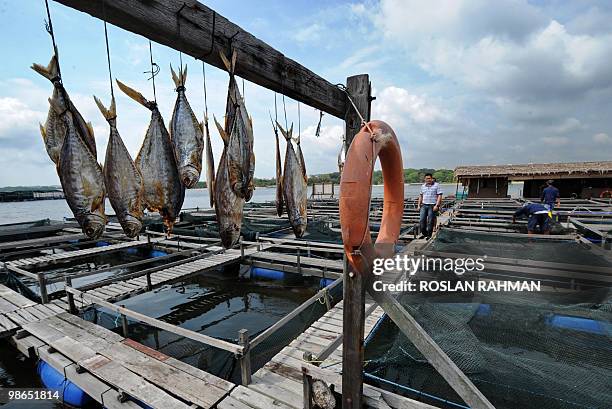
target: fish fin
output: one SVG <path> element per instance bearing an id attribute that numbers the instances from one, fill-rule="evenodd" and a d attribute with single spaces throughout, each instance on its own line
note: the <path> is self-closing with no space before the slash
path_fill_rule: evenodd
<path id="1" fill-rule="evenodd" d="M 220 51 L 219 54 L 223 63 L 226 68 L 227 71 L 231 74 L 233 73 L 232 66 L 230 62 L 223 52 Z"/>
<path id="2" fill-rule="evenodd" d="M 39 122 L 39 126 L 42 138 L 44 139 L 42 140 L 46 142 L 47 138 L 46 130 L 44 126 L 40 123 Z"/>
<path id="3" fill-rule="evenodd" d="M 171 75 L 174 83 L 177 88 L 181 85 L 179 77 L 178 77 L 173 68 L 171 64 L 170 65 Z"/>
<path id="4" fill-rule="evenodd" d="M 216 119 L 216 118 L 213 114 L 213 118 L 216 126 L 222 138 L 225 145 L 228 145 L 229 141 L 229 137 L 226 133 L 222 126 L 220 125 Z"/>
<path id="5" fill-rule="evenodd" d="M 115 119 L 116 117 L 116 106 L 114 97 L 112 97 L 111 104 L 109 108 L 107 109 L 99 99 L 95 96 L 93 96 L 94 99 L 96 104 L 104 117 L 108 120 Z"/>
<path id="6" fill-rule="evenodd" d="M 54 110 L 56 114 L 61 115 L 68 110 L 60 103 L 60 101 L 56 98 L 50 97 L 52 98 L 48 98 L 48 101 L 52 109 Z"/>
<path id="7" fill-rule="evenodd" d="M 135 90 L 118 80 L 116 80 L 117 83 L 120 89 L 128 96 L 137 102 L 146 107 L 150 109 L 151 109 L 151 105 L 152 103 L 147 100 L 141 93 Z"/>
<path id="8" fill-rule="evenodd" d="M 49 63 L 46 67 L 39 64 L 34 63 L 31 68 L 38 73 L 51 81 L 59 77 L 58 63 L 56 55 L 54 54 L 51 59 Z"/>
<path id="9" fill-rule="evenodd" d="M 280 125 L 277 120 L 276 124 L 278 129 L 279 129 L 286 140 L 286 141 L 290 141 L 291 140 L 292 128 L 288 131 L 285 131 L 281 125 Z"/>
<path id="10" fill-rule="evenodd" d="M 200 121 L 202 122 L 199 122 L 199 125 L 202 132 L 204 133 L 205 129 L 204 121 Z M 207 120 L 206 117 L 205 120 Z"/>
<path id="11" fill-rule="evenodd" d="M 104 212 L 104 206 L 105 194 L 103 193 L 94 198 L 91 205 L 91 211 L 94 212 L 100 208 L 101 208 L 103 214 Z"/>
<path id="12" fill-rule="evenodd" d="M 187 73 L 187 65 L 182 72 L 179 68 L 179 73 L 178 77 L 176 73 L 173 69 L 171 64 L 170 63 L 170 68 L 172 76 L 172 78 L 177 88 L 182 87 L 180 86 L 184 87 L 185 85 Z"/>
<path id="13" fill-rule="evenodd" d="M 89 132 L 93 140 L 94 139 L 95 141 L 94 135 L 94 131 L 93 126 L 91 122 L 87 122 L 86 125 Z"/>

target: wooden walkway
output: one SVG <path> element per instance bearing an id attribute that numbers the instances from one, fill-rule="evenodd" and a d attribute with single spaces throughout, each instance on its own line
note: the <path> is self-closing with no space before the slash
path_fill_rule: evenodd
<path id="1" fill-rule="evenodd" d="M 59 300 L 46 304 L 39 304 L 30 300 L 22 295 L 5 286 L 0 284 L 0 339 L 9 336 L 22 326 L 30 322 L 34 322 L 66 311 L 67 304 Z"/>
<path id="2" fill-rule="evenodd" d="M 205 255 L 201 258 L 183 263 L 154 272 L 150 274 L 152 286 L 157 286 L 168 283 L 187 278 L 197 274 L 238 262 L 241 258 L 241 254 L 239 250 L 230 249 L 218 254 Z M 119 281 L 89 290 L 85 291 L 86 294 L 92 295 L 110 302 L 114 302 L 147 291 L 147 278 L 143 275 L 138 277 Z M 75 303 L 78 308 L 84 307 L 92 303 L 88 300 L 75 297 Z M 65 296 L 61 301 L 67 301 Z"/>
<path id="3" fill-rule="evenodd" d="M 298 255 L 269 251 L 258 251 L 254 252 L 245 258 L 245 262 L 255 267 L 263 267 L 286 272 L 317 276 L 336 279 L 342 275 L 343 268 L 343 264 L 342 260 L 332 260 L 323 258 L 309 257 L 306 255 L 301 255 L 298 262 Z"/>
<path id="4" fill-rule="evenodd" d="M 135 402 L 129 400 L 122 402 L 119 396 L 123 393 L 153 408 L 166 409 L 185 409 L 193 407 L 211 408 L 230 391 L 234 388 L 234 384 L 203 371 L 94 324 L 67 313 L 64 313 L 24 325 L 23 329 L 28 335 L 12 338 L 19 350 L 28 355 L 34 354 L 47 362 L 57 370 L 66 374 L 67 378 L 106 408 L 138 408 Z"/>
<path id="5" fill-rule="evenodd" d="M 10 261 L 6 263 L 7 268 L 14 267 L 22 268 L 27 266 L 45 263 L 56 263 L 77 258 L 85 257 L 102 253 L 106 253 L 123 249 L 143 246 L 149 243 L 146 238 L 139 240 L 127 241 L 100 247 L 95 247 L 74 251 L 70 251 L 42 256 L 22 259 Z"/>
<path id="6" fill-rule="evenodd" d="M 320 372 L 325 374 L 325 380 L 335 385 L 335 391 L 341 391 L 343 315 L 343 302 L 340 302 L 325 314 L 276 355 L 262 368 L 253 374 L 252 383 L 247 386 L 238 386 L 223 400 L 218 405 L 218 409 L 268 409 L 272 408 L 287 409 L 302 409 L 304 405 L 302 365 L 307 364 L 304 353 L 313 354 L 313 360 L 320 364 Z M 406 409 L 424 409 L 433 407 L 392 393 L 379 388 L 364 384 L 364 402 L 367 407 L 385 409 L 397 408 Z M 365 337 L 367 337 L 384 314 L 383 310 L 368 296 L 366 302 Z M 382 276 L 383 282 L 396 282 L 404 276 L 402 274 Z"/>

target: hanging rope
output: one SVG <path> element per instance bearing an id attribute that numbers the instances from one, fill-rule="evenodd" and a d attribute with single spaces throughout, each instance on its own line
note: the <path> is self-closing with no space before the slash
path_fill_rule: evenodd
<path id="1" fill-rule="evenodd" d="M 104 29 L 106 48 L 107 59 L 109 75 L 110 88 L 112 100 L 114 100 L 113 75 L 112 77 L 111 60 L 109 46 L 108 32 L 107 27 L 105 7 L 106 0 L 102 0 L 102 8 L 104 25 Z"/>
<path id="2" fill-rule="evenodd" d="M 298 141 L 301 135 L 301 122 L 300 107 L 300 103 L 299 100 L 297 104 L 298 118 Z"/>
<path id="3" fill-rule="evenodd" d="M 205 125 L 207 126 L 208 121 L 208 117 L 207 98 L 206 79 L 205 68 L 205 63 L 206 62 L 202 61 L 203 85 L 204 96 L 205 112 L 205 117 L 204 115 L 205 121 Z"/>
<path id="4" fill-rule="evenodd" d="M 151 76 L 148 80 L 152 80 L 152 86 L 154 98 L 154 102 L 157 103 L 156 97 L 155 76 L 159 73 L 160 69 L 158 65 L 153 61 L 152 48 L 152 44 L 150 40 L 149 40 L 150 62 L 151 66 L 151 70 L 150 72 Z"/>
<path id="5" fill-rule="evenodd" d="M 322 122 L 322 118 L 324 114 L 322 110 L 320 110 L 320 114 L 318 123 L 315 134 L 317 138 L 318 137 L 320 136 Z"/>
<path id="6" fill-rule="evenodd" d="M 183 43 L 183 40 L 181 34 L 181 25 L 180 23 L 181 13 L 184 7 L 186 7 L 186 3 L 183 3 L 183 4 L 177 12 L 177 34 L 180 42 Z M 183 87 L 184 87 L 183 69 L 182 53 L 180 50 L 179 52 L 180 69 L 179 78 Z"/>
<path id="7" fill-rule="evenodd" d="M 45 22 L 45 28 L 51 37 L 54 52 L 57 62 L 57 68 L 59 80 L 61 83 L 61 74 L 59 60 L 58 49 L 55 38 L 53 26 L 49 7 L 48 0 L 45 0 L 46 11 L 47 15 L 47 19 Z"/>
<path id="8" fill-rule="evenodd" d="M 361 121 L 361 126 L 365 125 L 370 133 L 370 134 L 374 134 L 372 130 L 362 115 L 352 99 L 348 91 L 344 85 L 342 84 L 336 84 L 336 86 L 344 92 L 355 111 L 359 117 Z"/>
<path id="9" fill-rule="evenodd" d="M 274 99 L 275 115 L 275 120 L 277 123 L 278 119 L 277 104 L 277 94 L 275 91 L 274 95 Z"/>
<path id="10" fill-rule="evenodd" d="M 287 130 L 288 128 L 287 114 L 286 109 L 285 98 L 284 94 L 282 94 L 283 106 L 285 121 L 285 126 Z"/>

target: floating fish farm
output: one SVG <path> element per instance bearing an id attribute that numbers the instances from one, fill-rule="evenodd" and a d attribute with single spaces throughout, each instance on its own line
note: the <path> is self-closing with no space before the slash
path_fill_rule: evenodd
<path id="1" fill-rule="evenodd" d="M 60 221 L 46 219 L 0 225 L 0 388 L 52 391 L 55 399 L 36 403 L 45 408 L 363 409 L 494 408 L 582 409 L 612 407 L 612 236 L 612 204 L 608 187 L 612 163 L 598 162 L 555 167 L 555 175 L 575 180 L 581 171 L 595 182 L 571 181 L 562 186 L 564 195 L 557 207 L 507 195 L 509 178 L 525 177 L 525 196 L 534 195 L 549 165 L 467 167 L 457 174 L 456 194 L 422 205 L 423 192 L 441 187 L 428 179 L 419 199 L 405 193 L 403 154 L 391 125 L 371 118 L 372 88 L 368 74 L 350 76 L 343 85 L 330 83 L 197 1 L 159 0 L 151 1 L 55 0 L 103 21 L 111 96 L 93 99 L 108 125 L 108 143 L 101 166 L 92 125 L 80 114 L 64 84 L 48 0 L 46 4 L 47 30 L 54 45 L 48 65 L 32 64 L 38 80 L 52 85 L 47 117 L 40 130 L 49 159 L 55 164 L 63 195 L 73 217 Z M 344 121 L 345 130 L 338 157 L 339 189 L 309 184 L 298 109 L 298 126 L 280 124 L 277 104 L 268 134 L 275 139 L 275 200 L 255 202 L 255 135 L 238 77 L 283 95 L 298 101 Z M 138 90 L 113 77 L 107 23 L 148 39 L 150 91 Z M 115 86 L 147 113 L 148 125 L 138 152 L 132 156 L 121 138 L 123 107 L 116 104 Z M 176 49 L 179 62 L 169 69 L 177 95 L 170 116 L 157 96 L 155 78 L 161 71 L 153 55 L 153 42 Z M 209 117 L 205 76 L 207 63 L 229 75 L 224 115 Z M 192 109 L 183 54 L 201 60 L 205 103 L 203 122 Z M 186 191 L 196 188 L 200 179 L 206 180 L 208 202 L 185 208 Z M 385 195 L 373 198 L 372 180 L 379 158 Z M 214 161 L 210 129 L 222 139 L 223 153 Z M 419 220 L 430 207 L 433 230 Z M 6 200 L 32 200 L 34 196 L 8 195 Z M 573 198 L 564 192 L 580 188 Z"/>

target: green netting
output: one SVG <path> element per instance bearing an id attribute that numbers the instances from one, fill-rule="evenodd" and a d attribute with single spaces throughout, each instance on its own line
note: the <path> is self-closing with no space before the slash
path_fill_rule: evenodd
<path id="1" fill-rule="evenodd" d="M 438 252 L 466 254 L 480 256 L 527 259 L 528 260 L 597 266 L 610 266 L 610 260 L 603 256 L 600 251 L 590 244 L 582 243 L 572 240 L 539 239 L 526 236 L 510 236 L 499 234 L 485 233 L 447 229 L 442 228 L 429 249 Z"/>

